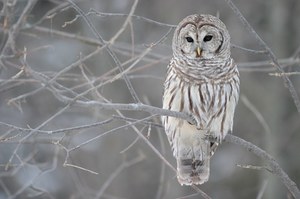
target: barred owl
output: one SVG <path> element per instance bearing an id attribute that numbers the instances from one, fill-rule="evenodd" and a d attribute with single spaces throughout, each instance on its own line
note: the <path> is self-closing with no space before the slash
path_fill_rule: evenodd
<path id="1" fill-rule="evenodd" d="M 238 102 L 239 94 L 239 73 L 236 65 L 230 55 L 230 36 L 224 24 L 216 17 L 209 15 L 190 15 L 180 22 L 175 31 L 172 44 L 173 56 L 167 68 L 167 76 L 164 84 L 163 107 L 165 109 L 182 112 L 192 115 L 196 121 L 193 125 L 185 120 L 167 116 L 163 116 L 162 120 L 173 154 L 177 161 L 177 177 L 180 184 L 184 185 L 201 184 L 207 181 L 209 177 L 210 159 L 219 144 L 224 138 L 228 132 L 232 130 L 235 108 Z"/>

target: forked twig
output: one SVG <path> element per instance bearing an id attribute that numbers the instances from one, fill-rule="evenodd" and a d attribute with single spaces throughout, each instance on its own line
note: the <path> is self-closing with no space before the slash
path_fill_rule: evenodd
<path id="1" fill-rule="evenodd" d="M 82 16 L 84 20 L 100 42 L 104 44 L 104 40 L 95 27 L 91 22 L 86 15 L 72 0 L 68 0 L 68 1 L 78 13 Z M 117 57 L 116 55 L 109 45 L 109 43 L 108 43 L 104 45 L 107 51 L 114 61 L 118 67 L 121 73 L 125 70 L 124 69 L 120 61 Z M 136 103 L 139 103 L 140 101 L 129 79 L 127 75 L 128 74 L 123 74 L 123 78 L 133 98 Z"/>

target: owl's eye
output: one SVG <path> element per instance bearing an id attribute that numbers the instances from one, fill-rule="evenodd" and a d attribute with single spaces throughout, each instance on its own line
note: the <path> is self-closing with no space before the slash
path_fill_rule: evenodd
<path id="1" fill-rule="evenodd" d="M 203 39 L 204 42 L 206 42 L 210 41 L 213 37 L 212 35 L 206 35 Z"/>
<path id="2" fill-rule="evenodd" d="M 189 37 L 186 37 L 187 42 L 191 43 L 194 42 L 193 38 Z"/>

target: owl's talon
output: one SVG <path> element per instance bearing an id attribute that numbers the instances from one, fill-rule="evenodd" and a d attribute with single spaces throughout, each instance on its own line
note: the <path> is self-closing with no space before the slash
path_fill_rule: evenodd
<path id="1" fill-rule="evenodd" d="M 208 134 L 206 134 L 204 138 L 204 140 L 208 140 L 206 141 L 221 143 L 219 141 L 219 137 L 216 137 L 212 135 Z"/>
<path id="2" fill-rule="evenodd" d="M 187 122 L 191 125 L 197 125 L 197 121 L 194 116 L 190 115 L 189 116 L 191 119 L 192 120 Z"/>
<path id="3" fill-rule="evenodd" d="M 197 130 L 201 130 L 202 128 L 200 124 L 201 124 L 201 122 L 197 120 L 194 116 L 190 115 L 191 119 L 192 117 L 192 122 L 187 122 L 191 125 L 195 125 Z"/>

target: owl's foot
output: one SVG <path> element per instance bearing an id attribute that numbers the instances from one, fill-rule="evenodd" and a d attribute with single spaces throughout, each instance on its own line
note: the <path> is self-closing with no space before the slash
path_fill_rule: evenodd
<path id="1" fill-rule="evenodd" d="M 190 125 L 196 125 L 197 127 L 197 123 L 198 123 L 194 116 L 190 114 L 189 113 L 189 118 L 191 118 L 191 119 L 187 121 Z"/>
<path id="2" fill-rule="evenodd" d="M 205 137 L 203 139 L 208 141 L 211 142 L 218 142 L 219 139 L 217 139 L 219 138 L 210 134 L 205 134 Z"/>
<path id="3" fill-rule="evenodd" d="M 221 144 L 223 140 L 222 136 L 216 136 L 211 134 L 213 133 L 209 133 L 205 135 L 204 140 L 207 140 L 211 142 L 216 142 L 220 144 Z"/>
<path id="4" fill-rule="evenodd" d="M 190 121 L 186 121 L 191 125 L 197 126 L 196 127 L 196 129 L 199 130 L 203 130 L 203 125 L 201 125 L 201 121 L 197 119 L 197 117 L 192 116 L 194 115 L 189 115 L 192 120 Z"/>
<path id="5" fill-rule="evenodd" d="M 210 142 L 210 156 L 212 156 L 216 150 L 218 146 L 221 142 L 222 140 L 218 138 L 220 137 L 216 137 L 212 135 L 205 135 L 205 138 L 204 139 Z"/>

